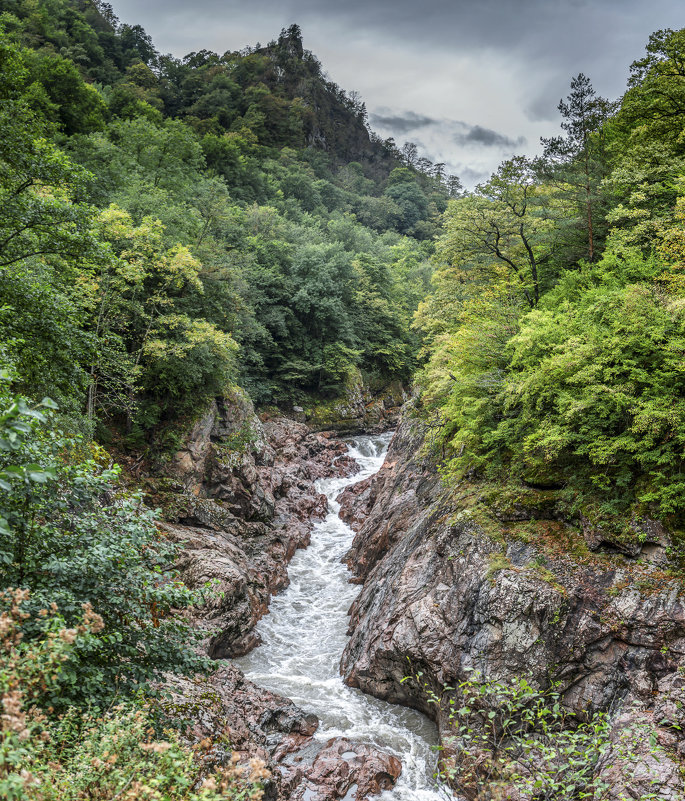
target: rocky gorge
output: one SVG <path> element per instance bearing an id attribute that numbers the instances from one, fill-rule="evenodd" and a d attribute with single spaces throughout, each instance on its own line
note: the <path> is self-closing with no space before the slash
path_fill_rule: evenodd
<path id="1" fill-rule="evenodd" d="M 379 473 L 347 487 L 339 496 L 340 516 L 357 533 L 345 560 L 360 591 L 350 610 L 348 641 L 340 662 L 345 683 L 377 698 L 419 710 L 433 718 L 446 741 L 451 727 L 445 707 L 429 702 L 426 686 L 436 693 L 463 680 L 471 669 L 498 681 L 524 675 L 542 688 L 558 681 L 565 707 L 581 715 L 603 710 L 612 717 L 618 750 L 621 730 L 651 731 L 659 744 L 656 752 L 645 737 L 628 774 L 613 764 L 610 753 L 600 765 L 612 790 L 607 797 L 682 799 L 681 759 L 685 754 L 685 609 L 680 581 L 669 571 L 669 533 L 649 518 L 633 521 L 639 535 L 633 545 L 617 542 L 582 516 L 570 518 L 552 490 L 525 487 L 517 494 L 472 482 L 450 491 L 442 485 L 433 458 L 425 447 L 426 431 L 408 403 Z M 268 610 L 270 598 L 288 585 L 287 565 L 296 551 L 309 543 L 312 526 L 326 515 L 326 497 L 316 489 L 319 479 L 352 475 L 358 468 L 340 437 L 281 416 L 257 415 L 240 395 L 227 402 L 215 402 L 195 426 L 154 485 L 166 513 L 165 532 L 184 546 L 180 569 L 189 587 L 211 587 L 206 605 L 196 612 L 198 625 L 212 630 L 205 647 L 217 660 L 241 656 L 260 644 L 256 624 Z M 397 759 L 382 749 L 342 737 L 316 741 L 317 718 L 278 694 L 259 688 L 227 661 L 208 682 L 181 682 L 175 686 L 176 700 L 194 722 L 193 735 L 199 741 L 222 734 L 237 752 L 262 757 L 271 769 L 270 798 L 355 799 L 359 800 L 393 786 L 402 768 Z M 424 681 L 411 680 L 420 669 Z M 396 407 L 384 419 L 392 423 Z"/>
<path id="2" fill-rule="evenodd" d="M 444 738 L 451 733 L 446 707 L 430 703 L 426 687 L 439 694 L 444 686 L 454 687 L 474 670 L 487 679 L 504 681 L 524 676 L 541 688 L 557 682 L 564 705 L 580 716 L 599 709 L 609 714 L 613 724 L 612 744 L 629 728 L 650 733 L 658 748 L 650 749 L 648 736 L 642 735 L 627 772 L 613 765 L 611 752 L 599 763 L 609 785 L 608 798 L 681 799 L 685 686 L 685 611 L 682 581 L 667 570 L 670 540 L 664 528 L 650 519 L 633 522 L 641 533 L 631 547 L 608 541 L 582 518 L 568 519 L 549 491 L 526 488 L 514 499 L 473 482 L 450 492 L 441 486 L 433 459 L 421 455 L 426 430 L 407 413 L 393 439 L 383 468 L 376 477 L 348 489 L 341 498 L 341 514 L 358 533 L 346 560 L 363 587 L 351 610 L 349 641 L 341 662 L 346 683 L 385 700 L 418 708 L 435 719 Z M 423 681 L 406 680 L 419 670 Z"/>
<path id="3" fill-rule="evenodd" d="M 316 797 L 320 799 L 364 798 L 392 787 L 402 769 L 397 757 L 366 744 L 335 736 L 323 742 L 313 737 L 320 724 L 316 716 L 300 709 L 288 699 L 258 687 L 228 660 L 245 654 L 261 643 L 255 626 L 268 609 L 271 597 L 288 586 L 288 564 L 297 550 L 308 546 L 313 525 L 327 513 L 327 497 L 316 488 L 320 478 L 354 475 L 359 468 L 335 430 L 317 431 L 317 421 L 304 422 L 275 413 L 257 416 L 249 400 L 239 391 L 213 401 L 188 429 L 175 452 L 151 465 L 141 480 L 150 501 L 163 509 L 162 531 L 166 537 L 182 546 L 177 566 L 187 587 L 205 592 L 206 602 L 191 613 L 195 626 L 207 632 L 201 647 L 221 664 L 211 678 L 169 679 L 173 712 L 192 722 L 188 737 L 196 744 L 207 743 L 207 764 L 222 763 L 230 752 L 264 761 L 271 775 L 265 788 L 269 799 Z M 339 408 L 329 409 L 327 420 L 343 431 L 388 426 L 399 413 L 395 394 L 372 399 L 358 391 Z"/>

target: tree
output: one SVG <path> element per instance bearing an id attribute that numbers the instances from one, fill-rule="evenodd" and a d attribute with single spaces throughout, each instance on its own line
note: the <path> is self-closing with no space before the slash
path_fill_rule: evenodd
<path id="1" fill-rule="evenodd" d="M 646 55 L 631 65 L 629 83 L 629 90 L 623 102 L 623 107 L 627 113 L 637 119 L 671 121 L 678 127 L 685 112 L 685 29 L 674 31 L 670 29 L 664 29 L 651 34 L 646 49 Z"/>
<path id="2" fill-rule="evenodd" d="M 571 80 L 571 91 L 566 101 L 560 100 L 558 107 L 563 119 L 560 127 L 566 132 L 566 137 L 541 138 L 546 162 L 540 162 L 543 175 L 561 185 L 568 185 L 571 189 L 570 198 L 583 209 L 584 224 L 587 246 L 587 259 L 592 262 L 598 257 L 597 242 L 601 237 L 597 229 L 596 210 L 598 203 L 597 194 L 600 182 L 606 176 L 606 157 L 604 151 L 604 143 L 601 128 L 615 107 L 612 103 L 596 95 L 590 81 L 582 72 Z"/>
<path id="3" fill-rule="evenodd" d="M 566 709 L 560 692 L 554 686 L 547 690 L 537 688 L 525 677 L 499 681 L 487 678 L 477 671 L 469 671 L 469 676 L 454 687 L 445 687 L 442 695 L 437 695 L 422 678 L 421 672 L 412 678 L 421 683 L 430 703 L 436 705 L 447 724 L 441 754 L 439 776 L 462 797 L 472 801 L 513 798 L 529 801 L 601 801 L 612 798 L 628 801 L 624 793 L 614 796 L 603 770 L 611 763 L 620 765 L 628 776 L 640 775 L 640 780 L 657 792 L 660 787 L 660 777 L 655 770 L 644 769 L 638 758 L 642 742 L 647 739 L 652 754 L 657 757 L 660 750 L 653 727 L 646 722 L 637 722 L 622 732 L 620 738 L 612 738 L 610 720 L 605 712 L 590 712 L 582 717 Z M 655 791 L 640 795 L 641 801 L 656 801 L 659 797 Z"/>
<path id="4" fill-rule="evenodd" d="M 89 208 L 78 200 L 89 174 L 74 164 L 45 137 L 48 131 L 46 123 L 33 109 L 36 88 L 22 89 L 28 74 L 20 49 L 10 43 L 6 34 L 0 32 L 0 269 L 32 256 L 59 254 L 78 259 L 88 252 L 93 243 L 88 233 Z"/>
<path id="5" fill-rule="evenodd" d="M 415 166 L 418 160 L 418 146 L 412 142 L 406 142 L 402 147 L 400 151 L 404 162 L 406 166 L 411 167 Z"/>
<path id="6" fill-rule="evenodd" d="M 166 413 L 198 398 L 220 393 L 235 373 L 234 360 L 237 345 L 230 337 L 205 320 L 194 320 L 178 311 L 177 302 L 187 293 L 201 293 L 205 290 L 199 276 L 200 265 L 186 246 L 178 245 L 167 248 L 163 240 L 163 227 L 159 221 L 146 217 L 137 227 L 126 212 L 113 206 L 100 215 L 97 234 L 111 245 L 110 253 L 82 276 L 82 302 L 89 315 L 95 340 L 90 370 L 91 378 L 88 399 L 88 411 L 91 418 L 99 409 L 106 415 L 125 413 L 131 426 L 141 399 L 140 394 L 161 404 L 160 410 Z"/>
<path id="7" fill-rule="evenodd" d="M 547 197 L 537 183 L 530 162 L 523 157 L 517 157 L 502 164 L 488 183 L 479 185 L 472 195 L 451 201 L 446 212 L 446 230 L 439 243 L 439 254 L 469 274 L 470 279 L 482 281 L 494 264 L 505 265 L 531 309 L 536 307 L 547 278 L 543 271 L 551 257 L 551 243 L 549 236 L 553 223 L 552 212 L 547 203 Z"/>

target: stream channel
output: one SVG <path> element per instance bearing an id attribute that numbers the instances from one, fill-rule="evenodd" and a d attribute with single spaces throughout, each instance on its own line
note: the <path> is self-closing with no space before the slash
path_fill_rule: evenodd
<path id="1" fill-rule="evenodd" d="M 343 684 L 339 669 L 341 656 L 347 641 L 348 610 L 360 587 L 349 583 L 350 574 L 342 559 L 351 544 L 354 533 L 338 516 L 339 506 L 335 499 L 344 488 L 376 473 L 381 467 L 392 435 L 358 436 L 347 441 L 350 455 L 360 464 L 361 471 L 354 476 L 321 480 L 317 486 L 328 498 L 328 516 L 313 529 L 311 546 L 297 552 L 289 565 L 290 587 L 271 600 L 270 611 L 257 625 L 263 641 L 259 647 L 235 662 L 254 683 L 287 697 L 307 712 L 313 712 L 322 721 L 315 737 L 323 741 L 339 736 L 374 745 L 397 756 L 402 763 L 402 773 L 394 789 L 381 794 L 386 801 L 445 801 L 432 776 L 435 772 L 437 733 L 434 724 L 418 712 L 381 701 Z"/>

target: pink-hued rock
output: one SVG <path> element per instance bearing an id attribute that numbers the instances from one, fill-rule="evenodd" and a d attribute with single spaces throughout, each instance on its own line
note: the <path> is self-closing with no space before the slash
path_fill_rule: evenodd
<path id="1" fill-rule="evenodd" d="M 618 553 L 614 544 L 588 539 L 584 558 L 576 557 L 573 552 L 541 550 L 534 540 L 508 539 L 504 520 L 547 520 L 565 536 L 580 538 L 584 521 L 564 519 L 543 492 L 532 510 L 502 511 L 496 498 L 487 528 L 440 483 L 434 464 L 420 456 L 424 432 L 419 424 L 405 418 L 396 432 L 383 467 L 377 476 L 340 495 L 341 514 L 358 532 L 345 559 L 363 586 L 350 611 L 350 639 L 341 660 L 345 682 L 377 697 L 417 708 L 436 719 L 443 736 L 449 733 L 449 721 L 427 697 L 426 684 L 436 691 L 467 679 L 470 668 L 496 680 L 525 676 L 542 688 L 558 680 L 565 705 L 573 711 L 630 709 L 659 729 L 659 736 L 676 738 L 673 747 L 661 756 L 665 778 L 679 776 L 679 753 L 685 754 L 685 720 L 680 709 L 685 703 L 682 676 L 685 672 L 685 592 L 680 578 L 661 572 L 668 538 L 662 527 L 642 520 L 635 545 Z M 665 799 L 683 799 L 683 788 L 668 778 L 659 791 Z M 631 798 L 642 786 L 624 775 L 622 780 Z M 485 492 L 473 478 L 465 496 L 476 497 Z M 413 668 L 422 671 L 421 681 L 406 680 Z M 481 496 L 481 513 L 492 499 Z M 616 719 L 616 733 L 624 725 Z"/>
<path id="2" fill-rule="evenodd" d="M 315 488 L 317 479 L 353 474 L 359 466 L 349 457 L 345 443 L 329 433 L 314 433 L 304 424 L 283 417 L 261 421 L 246 398 L 237 392 L 233 397 L 213 402 L 206 413 L 195 423 L 184 444 L 169 463 L 158 468 L 156 476 L 158 495 L 153 499 L 164 507 L 166 522 L 161 527 L 169 538 L 184 545 L 178 564 L 184 582 L 191 588 L 214 587 L 205 604 L 194 613 L 196 624 L 218 631 L 207 645 L 210 655 L 218 659 L 246 654 L 260 642 L 253 628 L 267 611 L 270 597 L 288 585 L 287 565 L 297 549 L 308 545 L 313 524 L 327 515 L 327 498 Z"/>
<path id="3" fill-rule="evenodd" d="M 337 801 L 347 796 L 359 801 L 393 787 L 402 769 L 397 758 L 379 749 L 342 738 L 334 738 L 325 743 L 313 738 L 320 724 L 315 715 L 305 713 L 288 699 L 254 685 L 233 665 L 224 662 L 211 677 L 193 679 L 170 677 L 167 686 L 171 693 L 169 703 L 174 714 L 191 721 L 191 725 L 184 735 L 188 742 L 210 744 L 202 753 L 207 769 L 225 762 L 234 751 L 243 762 L 254 757 L 262 759 L 272 774 L 265 787 L 266 798 L 278 801 L 313 799 L 320 801 Z"/>

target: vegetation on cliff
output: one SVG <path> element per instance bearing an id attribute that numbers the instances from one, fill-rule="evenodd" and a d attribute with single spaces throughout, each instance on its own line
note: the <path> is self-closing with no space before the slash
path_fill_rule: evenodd
<path id="1" fill-rule="evenodd" d="M 191 755 L 152 702 L 167 672 L 192 674 L 210 667 L 196 652 L 182 610 L 203 600 L 180 584 L 172 566 L 177 552 L 158 532 L 154 515 L 118 483 L 118 469 L 95 440 L 138 450 L 237 383 L 259 404 L 319 405 L 321 420 L 361 374 L 375 387 L 409 380 L 419 366 L 420 404 L 449 485 L 467 476 L 558 491 L 570 511 L 626 528 L 647 514 L 681 530 L 685 513 L 684 423 L 685 283 L 685 31 L 659 31 L 650 38 L 645 56 L 632 65 L 626 94 L 615 104 L 597 96 L 585 75 L 574 77 L 568 99 L 560 103 L 563 135 L 545 141 L 541 158 L 513 157 L 474 192 L 462 194 L 457 178 L 370 132 L 363 102 L 331 83 L 293 25 L 267 46 L 220 54 L 202 50 L 180 60 L 159 53 L 141 26 L 122 25 L 102 0 L 0 1 L 0 629 L 0 795 L 18 799 L 81 798 L 86 787 L 102 798 L 259 798 L 260 765 L 244 776 L 236 766 L 207 777 L 211 764 Z"/>
<path id="2" fill-rule="evenodd" d="M 417 325 L 427 338 L 427 362 L 420 376 L 425 413 L 436 422 L 436 441 L 445 453 L 445 473 L 451 482 L 467 474 L 500 479 L 506 476 L 537 486 L 561 488 L 576 511 L 592 509 L 596 518 L 630 520 L 632 515 L 652 514 L 680 528 L 685 510 L 683 447 L 683 267 L 685 263 L 683 114 L 685 107 L 685 31 L 666 30 L 650 37 L 645 57 L 632 64 L 627 92 L 616 105 L 596 96 L 586 76 L 574 78 L 568 99 L 559 104 L 565 136 L 545 142 L 545 155 L 539 159 L 514 158 L 469 196 L 449 201 L 444 233 L 438 238 L 433 292 L 418 310 Z"/>

